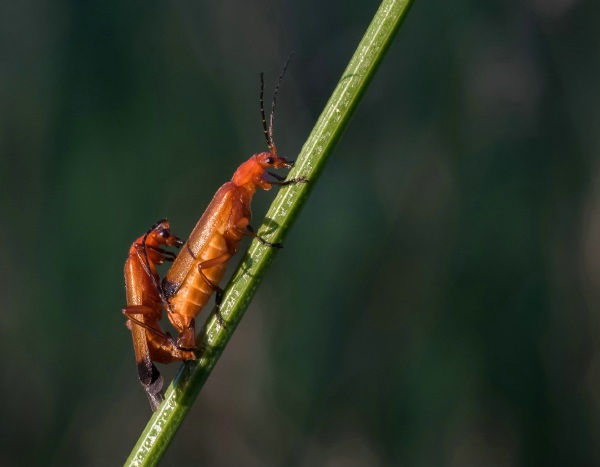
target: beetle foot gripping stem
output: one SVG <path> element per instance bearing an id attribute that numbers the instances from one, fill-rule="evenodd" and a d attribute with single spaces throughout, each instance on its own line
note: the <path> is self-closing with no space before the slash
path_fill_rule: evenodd
<path id="1" fill-rule="evenodd" d="M 272 176 L 278 181 L 269 181 L 270 185 L 281 186 L 279 187 L 295 184 L 302 183 L 306 183 L 309 181 L 307 177 L 301 176 L 300 177 L 287 180 L 283 177 L 273 172 L 267 172 Z"/>
<path id="2" fill-rule="evenodd" d="M 260 243 L 268 247 L 282 249 L 283 247 L 283 243 L 279 242 L 274 243 L 270 242 L 269 242 L 258 235 L 254 229 L 250 224 L 246 224 L 246 231 L 242 234 L 250 236 L 254 238 Z"/>
<path id="3" fill-rule="evenodd" d="M 215 288 L 216 293 L 215 298 L 216 314 L 216 318 L 219 326 L 226 330 L 227 324 L 221 312 L 221 307 L 224 293 L 224 289 L 217 286 Z"/>
<path id="4" fill-rule="evenodd" d="M 223 316 L 221 313 L 221 309 L 220 305 L 216 305 L 216 312 L 215 314 L 217 322 L 221 328 L 226 329 L 228 325 Z"/>
<path id="5" fill-rule="evenodd" d="M 211 266 L 206 265 L 214 261 L 219 261 L 216 264 L 222 263 L 224 260 L 228 261 L 231 256 L 230 254 L 226 254 L 212 260 L 206 261 L 198 265 L 198 270 L 200 275 L 205 282 L 211 289 L 215 291 L 216 318 L 218 323 L 221 328 L 226 328 L 226 322 L 221 312 L 221 307 L 224 291 L 220 286 L 209 279 L 204 273 L 203 269 Z"/>

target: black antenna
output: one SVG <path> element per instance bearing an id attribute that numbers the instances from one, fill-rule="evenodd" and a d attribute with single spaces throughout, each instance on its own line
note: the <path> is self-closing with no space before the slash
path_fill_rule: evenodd
<path id="1" fill-rule="evenodd" d="M 275 152 L 275 145 L 273 139 L 273 127 L 275 110 L 278 91 L 286 70 L 291 59 L 295 52 L 292 52 L 288 57 L 285 63 L 276 85 L 274 92 L 270 116 L 268 126 L 264 109 L 264 73 L 261 71 L 260 78 L 260 108 L 262 120 L 263 130 L 267 143 L 268 147 L 271 152 Z"/>
<path id="2" fill-rule="evenodd" d="M 262 118 L 262 122 L 264 135 L 266 139 L 269 150 L 272 146 L 272 141 L 269 135 L 264 108 L 264 74 L 265 73 L 261 72 L 260 77 L 260 110 Z"/>
<path id="3" fill-rule="evenodd" d="M 286 61 L 277 82 L 274 92 L 269 122 L 269 139 L 271 143 L 269 147 L 270 149 L 275 147 L 273 140 L 273 127 L 275 110 L 278 91 L 286 70 L 291 59 L 295 52 L 291 52 Z"/>
<path id="4" fill-rule="evenodd" d="M 142 241 L 142 245 L 143 253 L 145 261 L 146 272 L 150 277 L 154 286 L 158 292 L 160 298 L 168 313 L 172 313 L 170 304 L 164 294 L 162 289 L 158 283 L 152 272 L 149 262 L 147 251 L 147 247 L 146 240 L 150 233 L 163 223 L 168 219 L 164 218 L 156 222 L 144 235 Z"/>

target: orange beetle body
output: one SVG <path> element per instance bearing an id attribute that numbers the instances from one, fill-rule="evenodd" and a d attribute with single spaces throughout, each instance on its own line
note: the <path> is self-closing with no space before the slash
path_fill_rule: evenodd
<path id="1" fill-rule="evenodd" d="M 191 360 L 195 358 L 194 350 L 179 348 L 170 336 L 161 329 L 160 322 L 162 315 L 163 300 L 160 295 L 158 274 L 155 265 L 175 259 L 173 254 L 162 250 L 161 246 L 179 246 L 182 242 L 175 236 L 171 234 L 167 220 L 161 220 L 143 236 L 139 237 L 131 246 L 124 270 L 126 288 L 127 306 L 122 310 L 128 319 L 127 327 L 131 330 L 139 378 L 148 396 L 152 410 L 155 411 L 164 397 L 162 393 L 163 379 L 152 362 L 169 363 L 174 361 Z"/>
<path id="2" fill-rule="evenodd" d="M 169 318 L 179 333 L 178 345 L 185 347 L 193 346 L 195 337 L 194 318 L 206 304 L 215 289 L 219 291 L 218 285 L 224 274 L 228 261 L 236 252 L 243 237 L 248 236 L 257 237 L 265 245 L 278 247 L 282 245 L 268 243 L 256 235 L 250 226 L 252 198 L 257 188 L 269 190 L 273 184 L 282 185 L 306 181 L 301 179 L 282 182 L 277 180 L 271 181 L 264 176 L 268 168 L 288 168 L 293 165 L 282 157 L 277 156 L 274 145 L 272 151 L 256 154 L 238 168 L 231 181 L 226 183 L 218 190 L 213 199 L 193 230 L 163 281 L 162 286 L 164 293 L 170 304 Z"/>
<path id="3" fill-rule="evenodd" d="M 261 73 L 260 100 L 260 108 L 264 133 L 269 151 L 256 154 L 239 166 L 230 182 L 225 183 L 218 191 L 193 230 L 163 281 L 162 286 L 163 293 L 168 302 L 168 318 L 179 333 L 177 345 L 182 348 L 195 347 L 195 326 L 194 319 L 206 304 L 213 292 L 217 292 L 216 303 L 219 308 L 223 291 L 218 285 L 224 274 L 228 261 L 236 252 L 243 237 L 252 236 L 266 246 L 283 247 L 278 243 L 269 243 L 257 235 L 249 224 L 251 217 L 251 200 L 257 188 L 268 190 L 274 185 L 284 186 L 290 184 L 307 182 L 305 178 L 294 179 L 283 181 L 283 177 L 270 173 L 274 180 L 266 178 L 266 169 L 292 168 L 293 163 L 278 155 L 272 136 L 274 113 L 278 89 L 290 58 L 288 58 L 275 88 L 268 127 L 265 114 L 263 97 L 264 87 L 263 75 Z M 224 325 L 222 318 L 218 312 L 219 321 Z"/>

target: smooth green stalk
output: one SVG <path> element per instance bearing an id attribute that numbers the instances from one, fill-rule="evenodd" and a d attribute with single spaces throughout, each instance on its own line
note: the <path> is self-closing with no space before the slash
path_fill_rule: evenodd
<path id="1" fill-rule="evenodd" d="M 305 176 L 310 182 L 281 188 L 266 216 L 266 221 L 260 229 L 261 236 L 273 242 L 282 241 L 304 204 L 309 193 L 316 183 L 333 148 L 347 124 L 408 10 L 413 0 L 384 0 L 349 63 L 332 95 L 297 159 L 297 163 L 289 177 Z M 254 241 L 227 286 L 222 305 L 222 314 L 228 324 L 226 328 L 220 327 L 213 312 L 206 323 L 206 332 L 202 338 L 203 346 L 206 350 L 198 361 L 183 364 L 179 373 L 166 392 L 166 398 L 159 410 L 153 415 L 125 464 L 135 466 L 156 465 L 159 461 L 237 326 L 276 253 L 276 249 L 266 247 Z"/>

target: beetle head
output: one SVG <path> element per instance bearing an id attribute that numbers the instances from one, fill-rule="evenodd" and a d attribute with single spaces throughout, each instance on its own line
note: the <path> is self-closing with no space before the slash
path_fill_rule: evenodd
<path id="1" fill-rule="evenodd" d="M 162 219 L 153 226 L 149 231 L 147 235 L 146 243 L 157 246 L 161 245 L 181 247 L 183 243 L 178 237 L 171 233 L 169 223 L 167 219 Z"/>
<path id="2" fill-rule="evenodd" d="M 287 160 L 286 158 L 278 156 L 276 153 L 275 146 L 273 146 L 271 152 L 263 152 L 255 155 L 255 158 L 260 167 L 266 170 L 267 169 L 272 168 L 276 169 L 283 168 L 293 168 L 293 162 Z"/>

